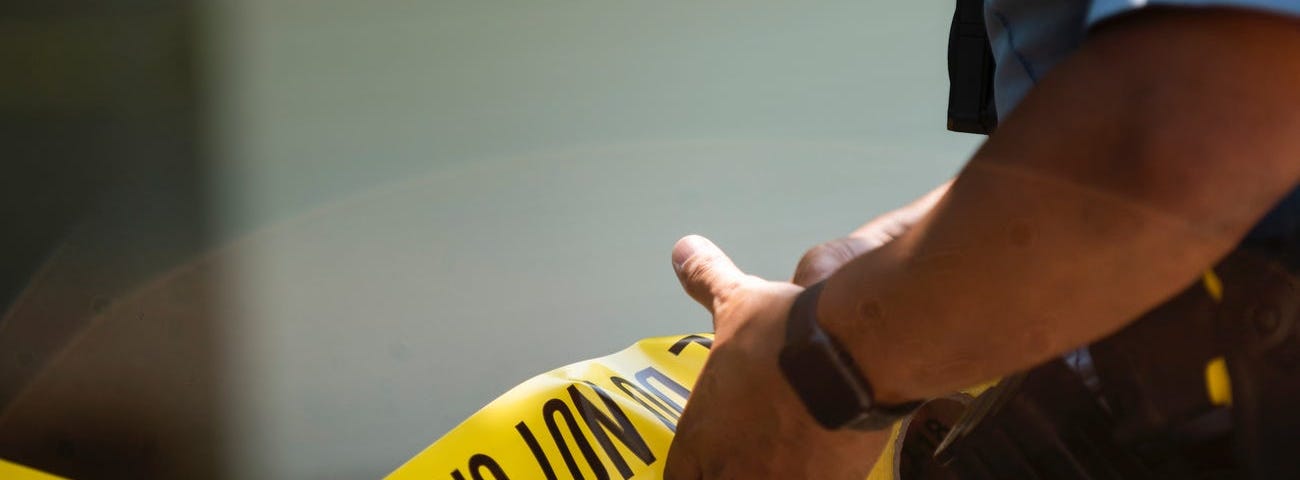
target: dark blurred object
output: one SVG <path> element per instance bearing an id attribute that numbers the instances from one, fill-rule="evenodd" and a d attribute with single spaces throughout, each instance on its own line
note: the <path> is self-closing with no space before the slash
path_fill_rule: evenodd
<path id="1" fill-rule="evenodd" d="M 109 2 L 60 1 L 6 2 L 0 6 L 0 204 L 5 233 L 0 236 L 0 449 L 0 456 L 58 474 L 81 478 L 219 477 L 216 442 L 216 365 L 212 316 L 195 314 L 209 306 L 210 287 L 202 281 L 186 286 L 187 298 L 139 308 L 140 302 L 126 300 L 159 275 L 178 267 L 204 248 L 209 217 L 204 190 L 200 128 L 201 108 L 193 2 L 180 0 L 136 0 Z"/>
<path id="2" fill-rule="evenodd" d="M 984 0 L 957 0 L 949 34 L 948 55 L 948 69 L 950 85 L 947 116 L 947 129 L 956 132 L 990 135 L 996 128 L 998 120 L 994 98 L 994 77 L 996 66 L 984 21 Z"/>
<path id="3" fill-rule="evenodd" d="M 1300 463 L 1293 458 L 1300 445 L 1300 413 L 1294 401 L 1300 394 L 1300 284 L 1275 252 L 1246 244 L 1214 268 L 1222 282 L 1222 299 L 1217 300 L 1198 283 L 1117 333 L 1063 359 L 1054 360 L 1006 380 L 977 399 L 958 422 L 922 478 L 985 479 L 1015 478 L 1070 479 L 1255 479 L 1300 478 Z M 1232 393 L 1231 406 L 1215 403 L 1208 394 L 1207 366 L 1226 357 Z"/>
<path id="4" fill-rule="evenodd" d="M 1216 321 L 1218 329 L 1228 345 L 1226 356 L 1232 391 L 1232 417 L 1237 454 L 1250 478 L 1300 478 L 1300 460 L 1295 457 L 1300 449 L 1300 412 L 1296 401 L 1300 398 L 1300 282 L 1295 264 L 1270 261 L 1277 251 L 1261 245 L 1256 248 L 1237 254 L 1221 266 L 1226 286 Z"/>

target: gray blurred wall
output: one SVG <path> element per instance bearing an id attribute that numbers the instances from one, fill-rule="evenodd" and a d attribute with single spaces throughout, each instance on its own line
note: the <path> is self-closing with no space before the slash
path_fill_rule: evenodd
<path id="1" fill-rule="evenodd" d="M 218 134 L 217 201 L 225 228 L 255 231 L 236 261 L 240 271 L 228 288 L 244 309 L 231 325 L 231 371 L 248 382 L 230 400 L 240 446 L 233 453 L 248 477 L 312 478 L 373 476 L 390 470 L 510 386 L 552 367 L 615 351 L 642 337 L 709 330 L 708 315 L 680 293 L 667 258 L 672 241 L 688 232 L 706 234 L 728 250 L 743 269 L 772 278 L 786 278 L 805 247 L 848 231 L 869 217 L 906 201 L 951 176 L 980 139 L 944 131 L 946 34 L 952 7 L 944 2 L 867 1 L 567 2 L 225 0 L 217 4 L 211 27 Z"/>
<path id="2" fill-rule="evenodd" d="M 205 95 L 197 129 L 204 149 L 200 187 L 170 186 L 203 193 L 204 219 L 166 222 L 202 222 L 197 238 L 127 281 L 108 273 L 89 283 L 83 265 L 110 256 L 132 263 L 120 250 L 155 251 L 156 234 L 119 235 L 109 256 L 93 234 L 68 243 L 42 268 L 45 288 L 30 287 L 6 320 L 34 326 L 61 307 L 97 326 L 77 333 L 77 348 L 54 359 L 7 418 L 20 424 L 27 407 L 53 414 L 94 404 L 97 417 L 133 406 L 115 425 L 128 430 L 141 416 L 157 415 L 166 434 L 144 434 L 132 452 L 159 457 L 185 450 L 216 466 L 205 475 L 238 478 L 374 478 L 393 469 L 509 387 L 550 368 L 615 351 L 643 337 L 709 330 L 709 316 L 680 292 L 667 260 L 672 241 L 689 232 L 710 236 L 750 273 L 786 279 L 802 252 L 924 192 L 953 175 L 981 138 L 944 132 L 946 35 L 952 6 L 946 2 L 608 1 L 529 2 L 350 0 L 211 0 L 197 16 L 198 90 Z M 208 436 L 187 442 L 187 419 L 202 415 Z M 133 208 L 121 214 L 136 223 L 154 222 Z M 74 431 L 41 448 L 58 450 Z M 66 286 L 85 298 L 69 304 Z M 112 461 L 114 452 L 97 451 L 100 461 Z"/>

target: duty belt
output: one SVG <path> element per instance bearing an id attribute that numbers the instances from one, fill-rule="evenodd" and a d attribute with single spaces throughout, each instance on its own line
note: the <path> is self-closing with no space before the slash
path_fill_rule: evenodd
<path id="1" fill-rule="evenodd" d="M 918 413 L 924 425 L 914 422 L 900 447 L 899 472 L 901 479 L 1139 479 L 1300 478 L 1300 364 L 1300 284 L 1293 268 L 1271 251 L 1241 247 L 1190 287 L 1119 332 L 1067 356 L 1004 379 L 956 414 L 950 404 Z"/>

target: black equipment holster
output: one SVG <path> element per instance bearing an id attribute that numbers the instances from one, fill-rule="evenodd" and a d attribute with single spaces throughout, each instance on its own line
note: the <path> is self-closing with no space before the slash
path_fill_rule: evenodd
<path id="1" fill-rule="evenodd" d="M 1221 284 L 1221 300 L 1198 282 L 1119 332 L 1070 355 L 1007 378 L 975 399 L 958 418 L 949 413 L 946 421 L 923 410 L 918 416 L 941 422 L 941 442 L 921 435 L 904 438 L 899 475 L 904 480 L 935 479 L 981 480 L 986 479 L 1300 479 L 1300 329 L 1300 283 L 1294 270 L 1260 250 L 1240 248 L 1213 269 Z M 1231 386 L 1231 405 L 1215 405 L 1207 391 L 1207 366 L 1220 358 L 1226 363 Z"/>

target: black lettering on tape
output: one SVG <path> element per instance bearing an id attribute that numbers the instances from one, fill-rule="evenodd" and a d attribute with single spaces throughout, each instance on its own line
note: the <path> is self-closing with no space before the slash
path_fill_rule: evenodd
<path id="1" fill-rule="evenodd" d="M 469 468 L 472 474 L 473 480 L 488 480 L 480 475 L 480 470 L 487 469 L 492 475 L 492 480 L 509 480 L 507 476 L 499 464 L 490 456 L 483 454 L 474 454 L 469 461 Z"/>
<path id="2" fill-rule="evenodd" d="M 559 399 L 551 399 L 544 404 L 542 412 L 546 425 L 570 472 L 575 480 L 580 480 L 584 478 L 576 462 L 565 441 L 561 431 L 555 420 L 555 415 L 559 414 L 566 424 L 578 448 L 581 452 L 598 480 L 608 480 L 610 476 L 581 429 L 568 405 Z"/>
<path id="3" fill-rule="evenodd" d="M 660 399 L 634 383 L 621 377 L 613 376 L 609 380 L 620 389 L 626 396 L 639 404 L 651 413 L 671 431 L 675 432 L 675 427 L 679 419 L 679 414 Z"/>
<path id="4" fill-rule="evenodd" d="M 553 468 L 544 453 L 538 441 L 525 422 L 521 421 L 515 427 L 529 448 L 547 480 L 558 480 Z"/>
<path id="5" fill-rule="evenodd" d="M 510 480 L 502 468 L 492 457 L 481 453 L 471 456 L 468 462 L 469 466 L 468 469 L 473 480 L 488 480 L 481 475 L 480 470 L 486 468 L 492 475 L 491 480 Z M 453 480 L 466 480 L 464 474 L 458 469 L 451 471 L 451 476 Z"/>
<path id="6" fill-rule="evenodd" d="M 699 335 L 688 335 L 675 342 L 668 350 L 674 355 L 680 355 L 683 349 L 692 343 L 696 343 L 710 350 L 713 340 Z"/>
<path id="7" fill-rule="evenodd" d="M 570 385 L 567 389 L 574 404 L 597 440 L 624 479 L 630 479 L 633 472 L 628 464 L 609 437 L 610 432 L 629 450 L 646 465 L 652 464 L 656 458 L 629 418 L 610 395 L 594 383 L 584 381 L 585 384 L 595 392 L 610 413 L 604 413 L 590 400 L 579 391 L 576 386 Z"/>
<path id="8" fill-rule="evenodd" d="M 675 411 L 679 417 L 684 408 L 683 404 L 689 398 L 690 390 L 676 382 L 666 375 L 653 367 L 646 367 L 634 375 L 640 385 L 658 397 Z M 678 403 L 657 387 L 650 382 L 651 379 L 657 380 L 660 385 L 676 393 L 680 396 L 682 403 Z"/>

